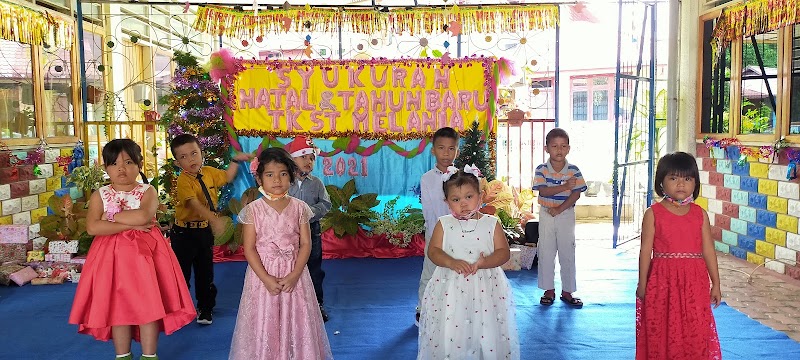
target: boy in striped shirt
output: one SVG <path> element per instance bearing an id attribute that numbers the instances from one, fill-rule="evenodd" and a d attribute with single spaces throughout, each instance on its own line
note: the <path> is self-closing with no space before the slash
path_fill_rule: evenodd
<path id="1" fill-rule="evenodd" d="M 559 299 L 574 307 L 579 308 L 583 306 L 581 299 L 571 296 L 576 290 L 575 241 L 575 215 L 574 206 L 587 186 L 578 167 L 567 162 L 566 157 L 570 150 L 568 133 L 559 127 L 549 131 L 546 137 L 546 148 L 549 158 L 547 162 L 538 166 L 535 171 L 533 190 L 538 191 L 538 202 L 540 206 L 538 251 L 539 255 L 538 272 L 538 287 L 546 291 L 540 300 L 541 305 L 549 306 L 553 304 L 555 299 L 555 257 L 558 253 L 561 270 L 562 291 Z"/>

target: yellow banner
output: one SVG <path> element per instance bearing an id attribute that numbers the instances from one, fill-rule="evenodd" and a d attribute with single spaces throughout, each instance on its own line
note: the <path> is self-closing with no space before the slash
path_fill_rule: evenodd
<path id="1" fill-rule="evenodd" d="M 233 114 L 233 126 L 240 135 L 311 133 L 319 137 L 340 136 L 346 134 L 419 134 L 421 138 L 442 127 L 448 126 L 461 130 L 467 129 L 473 121 L 478 121 L 481 129 L 494 129 L 491 103 L 493 99 L 493 59 L 453 59 L 447 62 L 439 60 L 306 61 L 277 61 L 246 63 L 233 83 L 229 100 Z"/>

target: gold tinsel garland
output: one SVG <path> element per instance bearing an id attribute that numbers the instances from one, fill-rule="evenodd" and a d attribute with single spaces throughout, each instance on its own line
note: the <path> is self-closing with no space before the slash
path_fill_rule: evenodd
<path id="1" fill-rule="evenodd" d="M 713 53 L 711 59 L 716 59 L 729 45 L 734 40 L 778 29 L 792 25 L 800 21 L 800 7 L 797 0 L 756 0 L 725 8 L 717 20 L 712 33 L 711 45 Z"/>
<path id="2" fill-rule="evenodd" d="M 0 38 L 11 41 L 33 45 L 42 45 L 47 44 L 59 48 L 71 48 L 74 40 L 74 22 L 65 20 L 49 13 L 10 3 L 0 0 Z"/>
<path id="3" fill-rule="evenodd" d="M 261 10 L 257 14 L 253 11 L 241 11 L 219 6 L 200 6 L 193 26 L 196 30 L 215 35 L 224 35 L 235 38 L 251 38 L 269 33 L 313 31 L 320 32 L 335 32 L 341 27 L 343 31 L 364 34 L 382 33 L 388 31 L 398 34 L 406 32 L 413 34 L 433 34 L 445 31 L 445 25 L 452 26 L 453 22 L 457 23 L 458 31 L 449 30 L 454 34 L 517 32 L 553 28 L 559 24 L 559 10 L 557 5 L 527 5 L 523 6 L 496 6 L 461 8 L 457 6 L 443 9 L 425 8 L 397 9 L 386 12 L 371 10 L 343 10 L 311 7 L 267 10 Z"/>
<path id="4" fill-rule="evenodd" d="M 323 138 L 328 139 L 350 137 L 355 136 L 363 140 L 386 140 L 399 141 L 414 140 L 430 138 L 434 135 L 434 131 L 418 132 L 396 133 L 384 133 L 355 131 L 349 130 L 346 131 L 303 132 L 302 135 L 304 135 L 315 138 Z M 236 136 L 262 137 L 271 136 L 279 138 L 293 138 L 301 134 L 300 133 L 288 131 L 273 131 L 248 129 L 246 130 L 235 130 Z M 487 136 L 490 144 L 496 143 L 496 133 L 492 132 Z M 466 134 L 466 130 L 460 131 L 462 136 Z"/>

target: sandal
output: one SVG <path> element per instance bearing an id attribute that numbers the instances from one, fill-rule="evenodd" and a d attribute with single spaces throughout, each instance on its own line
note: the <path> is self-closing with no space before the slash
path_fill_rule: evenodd
<path id="1" fill-rule="evenodd" d="M 560 299 L 565 302 L 569 305 L 576 308 L 582 308 L 583 304 L 583 303 L 580 298 L 572 297 L 568 298 L 561 295 Z"/>
<path id="2" fill-rule="evenodd" d="M 556 298 L 545 295 L 540 298 L 540 304 L 546 306 L 550 306 L 554 304 L 554 301 L 555 299 Z"/>

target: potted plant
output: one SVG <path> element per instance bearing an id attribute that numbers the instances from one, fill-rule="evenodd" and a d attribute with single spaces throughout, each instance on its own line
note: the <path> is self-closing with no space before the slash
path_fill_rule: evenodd
<path id="1" fill-rule="evenodd" d="M 78 255 L 82 255 L 87 253 L 91 244 L 93 237 L 86 232 L 86 220 L 87 208 L 85 202 L 77 202 L 73 203 L 72 199 L 69 195 L 61 196 L 52 195 L 48 202 L 48 206 L 53 213 L 44 217 L 40 221 L 40 230 L 39 234 L 47 238 L 48 242 L 54 240 L 79 240 Z"/>
<path id="2" fill-rule="evenodd" d="M 73 169 L 69 176 L 69 181 L 75 185 L 84 192 L 84 196 L 87 200 L 91 193 L 105 184 L 105 172 L 103 168 L 99 163 L 96 162 L 90 166 L 84 165 Z"/>
<path id="3" fill-rule="evenodd" d="M 383 212 L 379 214 L 377 219 L 368 224 L 371 228 L 372 234 L 385 234 L 392 245 L 405 248 L 409 245 L 414 235 L 425 232 L 425 221 L 421 209 L 413 208 L 409 205 L 398 211 L 396 208 L 399 196 L 386 203 Z"/>
<path id="4" fill-rule="evenodd" d="M 368 224 L 377 218 L 377 213 L 371 209 L 379 204 L 376 193 L 363 194 L 353 197 L 356 193 L 355 181 L 351 179 L 341 188 L 334 185 L 327 185 L 326 188 L 331 199 L 332 205 L 330 212 L 321 220 L 322 229 L 323 233 L 329 229 L 333 229 L 335 235 L 340 238 L 346 235 L 356 235 L 362 224 Z"/>

